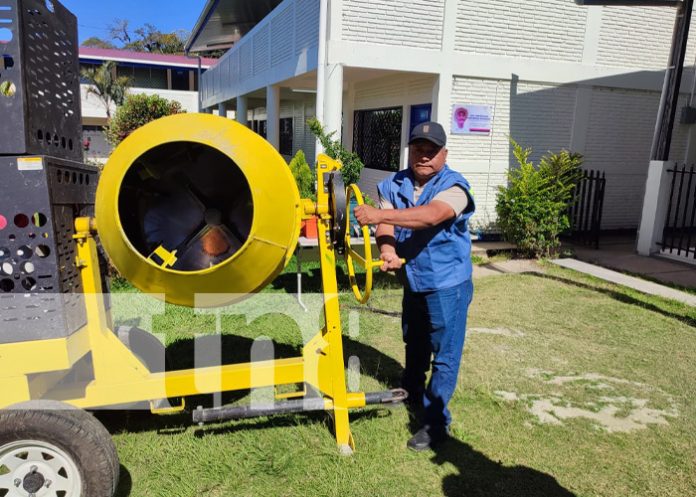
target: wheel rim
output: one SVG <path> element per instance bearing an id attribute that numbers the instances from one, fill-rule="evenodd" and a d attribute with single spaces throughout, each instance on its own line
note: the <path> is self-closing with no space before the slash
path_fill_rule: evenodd
<path id="1" fill-rule="evenodd" d="M 82 481 L 80 473 L 74 459 L 64 450 L 52 444 L 43 441 L 23 440 L 0 446 L 0 496 L 7 497 L 79 497 L 82 493 Z"/>

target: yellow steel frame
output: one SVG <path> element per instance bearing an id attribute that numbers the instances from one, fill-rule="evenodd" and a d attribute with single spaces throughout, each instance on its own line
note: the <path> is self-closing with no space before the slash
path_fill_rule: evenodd
<path id="1" fill-rule="evenodd" d="M 31 399 L 46 398 L 61 400 L 80 408 L 96 408 L 145 401 L 262 387 L 305 383 L 324 395 L 325 409 L 333 415 L 336 441 L 342 453 L 352 453 L 355 446 L 349 423 L 349 409 L 366 406 L 365 393 L 347 393 L 336 272 L 336 257 L 329 232 L 332 220 L 329 211 L 329 193 L 320 187 L 317 202 L 303 201 L 304 218 L 317 216 L 322 280 L 324 299 L 324 326 L 304 347 L 300 357 L 159 373 L 152 373 L 117 337 L 110 328 L 101 283 L 94 220 L 89 218 L 76 219 L 77 264 L 81 273 L 87 316 L 87 326 L 65 339 L 25 342 L 0 346 L 0 408 Z M 69 372 L 76 373 L 88 352 L 92 357 L 91 379 L 82 384 L 70 380 L 70 387 L 56 386 Z M 317 162 L 318 185 L 325 185 L 325 176 L 340 168 L 340 164 L 322 155 Z"/>

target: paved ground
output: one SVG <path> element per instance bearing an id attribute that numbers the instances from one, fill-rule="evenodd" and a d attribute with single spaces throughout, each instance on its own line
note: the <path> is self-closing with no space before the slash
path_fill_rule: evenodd
<path id="1" fill-rule="evenodd" d="M 598 250 L 579 245 L 572 246 L 575 252 L 576 258 L 583 261 L 619 271 L 642 275 L 655 280 L 684 287 L 696 289 L 696 265 L 675 261 L 660 257 L 646 257 L 636 254 L 635 236 L 614 236 L 600 238 L 600 249 Z"/>
<path id="2" fill-rule="evenodd" d="M 608 281 L 628 287 L 650 295 L 656 295 L 686 303 L 692 306 L 696 306 L 696 295 L 689 294 L 663 285 L 628 275 L 602 267 L 575 259 L 566 258 L 553 260 L 551 262 L 560 266 L 578 271 Z"/>
<path id="3" fill-rule="evenodd" d="M 670 284 L 696 289 L 696 265 L 667 259 L 662 257 L 646 257 L 638 255 L 635 251 L 635 238 L 631 236 L 602 237 L 599 250 L 579 245 L 571 246 L 575 253 L 577 259 L 558 259 L 551 262 L 558 265 L 578 271 L 649 294 L 662 296 L 696 306 L 696 296 L 638 277 L 631 276 L 624 273 L 630 273 Z M 511 260 L 474 266 L 474 278 L 510 273 L 543 272 L 543 268 L 531 260 Z M 512 247 L 503 243 L 493 244 L 489 242 L 474 242 L 472 252 L 484 254 L 488 251 L 508 250 Z"/>

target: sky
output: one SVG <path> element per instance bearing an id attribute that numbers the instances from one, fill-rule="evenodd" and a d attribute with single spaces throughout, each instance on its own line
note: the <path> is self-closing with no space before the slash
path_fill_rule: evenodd
<path id="1" fill-rule="evenodd" d="M 207 0 L 58 0 L 77 17 L 80 43 L 86 39 L 95 36 L 108 39 L 108 26 L 116 19 L 126 19 L 130 21 L 130 27 L 134 29 L 148 23 L 152 24 L 161 31 L 168 32 L 179 30 L 191 31 L 200 15 Z"/>

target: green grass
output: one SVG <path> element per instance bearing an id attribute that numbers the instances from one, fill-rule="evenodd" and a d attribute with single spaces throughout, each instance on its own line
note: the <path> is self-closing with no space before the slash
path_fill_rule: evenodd
<path id="1" fill-rule="evenodd" d="M 119 496 L 386 496 L 622 496 L 681 496 L 696 495 L 696 310 L 678 303 L 651 297 L 549 265 L 545 275 L 505 275 L 477 280 L 474 300 L 469 313 L 469 328 L 498 331 L 469 333 L 457 390 L 450 407 L 454 416 L 452 440 L 434 452 L 415 454 L 405 448 L 412 419 L 404 408 L 367 408 L 350 414 L 358 452 L 351 458 L 338 456 L 325 414 L 286 416 L 231 422 L 199 428 L 190 424 L 190 413 L 162 418 L 137 415 L 114 415 L 104 420 L 114 435 L 123 467 Z M 346 353 L 361 358 L 361 389 L 369 391 L 397 386 L 403 355 L 399 326 L 400 292 L 392 277 L 382 276 L 369 308 L 358 309 L 351 294 L 341 295 L 344 323 L 359 318 L 359 336 L 345 336 Z M 300 327 L 290 319 L 275 312 L 248 321 L 236 315 L 222 319 L 226 358 L 246 360 L 252 339 L 265 334 L 276 341 L 276 355 L 293 355 L 302 342 Z M 152 319 L 153 331 L 163 333 L 178 365 L 189 367 L 193 334 L 215 330 L 215 316 L 196 315 L 190 310 L 168 305 L 164 313 Z M 638 400 L 647 408 L 672 414 L 663 417 L 665 424 L 649 424 L 641 430 L 610 432 L 598 422 L 583 417 L 555 418 L 558 424 L 546 424 L 529 411 L 545 400 L 552 404 L 552 416 L 573 408 L 595 414 L 614 407 L 613 420 L 627 424 Z M 266 292 L 282 309 L 281 301 L 293 302 L 286 292 L 295 290 L 292 266 Z M 316 265 L 306 265 L 306 291 L 319 289 Z M 116 307 L 116 316 L 126 321 L 132 310 Z M 228 396 L 230 401 L 242 400 L 244 393 Z M 127 285 L 119 287 L 118 293 L 134 292 Z"/>

